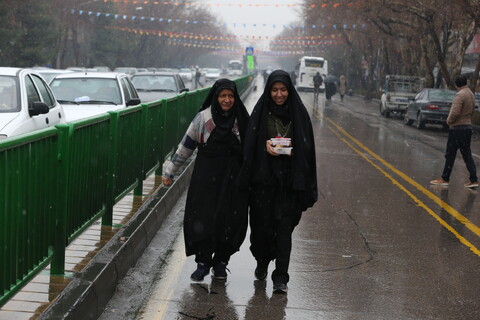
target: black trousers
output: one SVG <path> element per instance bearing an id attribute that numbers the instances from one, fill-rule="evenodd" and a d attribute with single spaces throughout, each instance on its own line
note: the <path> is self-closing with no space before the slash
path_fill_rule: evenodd
<path id="1" fill-rule="evenodd" d="M 447 145 L 445 155 L 446 159 L 444 169 L 442 175 L 442 180 L 449 181 L 450 177 L 453 167 L 458 149 L 459 148 L 468 171 L 470 175 L 470 182 L 477 182 L 478 180 L 476 171 L 476 167 L 472 155 L 470 145 L 471 145 L 472 129 L 468 128 L 464 128 L 460 129 L 450 129 L 449 131 Z"/>
<path id="2" fill-rule="evenodd" d="M 203 263 L 209 266 L 213 266 L 221 262 L 228 264 L 230 258 L 234 251 L 230 246 L 223 243 L 217 243 L 215 246 L 213 239 L 211 240 L 205 240 L 200 242 L 196 244 L 197 251 L 195 255 L 195 261 L 198 263 Z"/>
<path id="3" fill-rule="evenodd" d="M 250 240 L 251 244 L 250 249 L 257 262 L 269 262 L 275 259 L 275 269 L 272 275 L 273 282 L 288 283 L 289 279 L 288 271 L 292 246 L 292 234 L 301 217 L 301 210 L 293 210 L 283 214 L 279 217 L 277 212 L 275 212 L 275 205 L 272 201 L 266 199 L 272 199 L 269 189 L 264 189 L 257 193 L 250 205 Z"/>

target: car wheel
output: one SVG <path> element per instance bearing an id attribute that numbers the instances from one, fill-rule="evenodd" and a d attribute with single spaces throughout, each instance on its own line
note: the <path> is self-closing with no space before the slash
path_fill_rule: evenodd
<path id="1" fill-rule="evenodd" d="M 416 123 L 416 124 L 417 129 L 424 129 L 425 127 L 425 120 L 423 120 L 423 117 L 421 112 L 419 112 L 417 116 Z"/>
<path id="2" fill-rule="evenodd" d="M 408 113 L 407 111 L 404 115 L 404 123 L 409 126 L 411 126 L 413 122 L 413 120 L 408 118 Z"/>
<path id="3" fill-rule="evenodd" d="M 383 116 L 385 116 L 385 108 L 384 110 L 383 105 L 384 104 L 380 103 L 379 108 L 380 114 Z"/>

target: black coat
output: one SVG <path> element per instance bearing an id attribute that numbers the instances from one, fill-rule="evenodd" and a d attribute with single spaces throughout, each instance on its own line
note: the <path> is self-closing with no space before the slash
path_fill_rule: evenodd
<path id="1" fill-rule="evenodd" d="M 240 187 L 244 188 L 248 186 L 261 185 L 279 188 L 281 183 L 275 180 L 275 173 L 272 164 L 276 157 L 270 156 L 266 151 L 266 141 L 272 137 L 267 137 L 267 118 L 269 110 L 269 105 L 273 104 L 270 91 L 272 86 L 276 81 L 286 84 L 289 94 L 287 102 L 293 127 L 293 135 L 292 142 L 293 150 L 292 155 L 289 159 L 291 162 L 288 185 L 283 187 L 294 193 L 295 207 L 302 211 L 313 206 L 317 199 L 318 195 L 316 169 L 315 144 L 310 117 L 294 86 L 288 73 L 282 70 L 276 70 L 270 74 L 264 92 L 255 106 L 248 123 L 244 145 L 243 166 L 237 182 Z"/>
<path id="2" fill-rule="evenodd" d="M 232 252 L 238 251 L 246 235 L 247 223 L 247 191 L 238 190 L 235 184 L 242 161 L 242 144 L 248 120 L 248 113 L 240 99 L 235 85 L 232 81 L 225 79 L 220 79 L 213 86 L 201 109 L 205 109 L 211 105 L 213 120 L 216 126 L 206 142 L 198 145 L 198 152 L 187 196 L 184 221 L 184 232 L 186 251 L 187 256 L 198 253 L 199 243 L 208 240 L 213 246 L 213 253 L 220 242 Z M 223 89 L 231 89 L 235 95 L 235 104 L 228 115 L 222 112 L 218 102 L 218 94 Z M 232 130 L 235 118 L 238 122 L 240 141 L 235 135 Z"/>

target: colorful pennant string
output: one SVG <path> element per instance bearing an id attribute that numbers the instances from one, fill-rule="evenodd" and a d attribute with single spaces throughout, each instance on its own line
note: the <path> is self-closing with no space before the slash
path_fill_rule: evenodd
<path id="1" fill-rule="evenodd" d="M 280 25 L 272 24 L 258 24 L 236 23 L 229 23 L 206 21 L 188 20 L 172 18 L 165 18 L 137 16 L 108 13 L 88 11 L 83 10 L 71 9 L 69 13 L 74 14 L 91 16 L 112 18 L 116 20 L 131 21 L 139 20 L 148 22 L 175 23 L 191 24 L 195 25 L 199 24 L 208 25 L 213 25 L 225 27 L 230 26 L 234 28 L 260 27 L 267 28 L 274 28 L 280 27 L 286 29 L 297 29 L 295 28 L 304 29 L 308 27 L 315 29 L 333 28 L 335 30 L 346 30 L 365 29 L 366 25 L 364 24 L 354 24 L 350 25 L 344 24 L 339 24 L 325 25 L 327 24 L 317 25 L 312 24 L 308 26 L 304 25 L 298 25 L 292 24 L 288 25 L 284 24 Z"/>
<path id="2" fill-rule="evenodd" d="M 216 2 L 208 1 L 204 2 L 196 1 L 185 2 L 169 1 L 151 1 L 129 0 L 103 0 L 103 2 L 122 3 L 126 4 L 139 5 L 166 5 L 179 6 L 183 5 L 189 7 L 197 7 L 201 6 L 212 7 L 224 7 L 247 8 L 252 8 L 269 7 L 273 8 L 288 7 L 302 7 L 305 5 L 302 3 L 278 3 L 272 4 L 256 3 L 234 2 L 236 3 L 228 2 Z M 329 8 L 327 7 L 338 8 L 343 6 L 348 7 L 356 6 L 355 7 L 360 6 L 360 2 L 353 2 L 349 1 L 347 2 L 325 3 L 314 3 L 308 4 L 308 7 L 313 8 L 319 7 L 322 8 Z"/>

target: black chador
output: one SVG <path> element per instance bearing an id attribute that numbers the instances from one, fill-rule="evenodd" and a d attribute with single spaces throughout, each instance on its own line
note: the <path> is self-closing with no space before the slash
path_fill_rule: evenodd
<path id="1" fill-rule="evenodd" d="M 240 169 L 242 158 L 242 148 L 241 143 L 244 139 L 248 118 L 248 114 L 239 96 L 234 82 L 226 79 L 220 79 L 214 84 L 200 111 L 211 106 L 212 117 L 215 127 L 206 142 L 198 144 L 198 151 L 187 197 L 184 222 L 184 231 L 186 250 L 187 255 L 197 254 L 197 262 L 213 263 L 209 261 L 200 260 L 210 260 L 211 254 L 215 253 L 214 259 L 224 262 L 228 262 L 229 256 L 238 250 L 245 237 L 247 225 L 247 196 L 246 191 L 239 191 L 234 182 Z M 218 95 L 222 89 L 229 89 L 234 93 L 235 101 L 234 105 L 228 112 L 224 112 L 218 102 Z M 232 130 L 236 119 L 238 124 L 240 140 Z"/>
<path id="2" fill-rule="evenodd" d="M 239 185 L 244 186 L 248 185 L 250 189 L 250 204 L 251 250 L 259 266 L 265 268 L 271 260 L 276 260 L 276 268 L 272 275 L 274 283 L 286 284 L 289 280 L 288 271 L 291 247 L 291 236 L 294 228 L 299 222 L 302 212 L 313 205 L 317 200 L 317 186 L 315 148 L 313 132 L 310 117 L 297 92 L 294 88 L 289 74 L 282 70 L 276 70 L 268 78 L 264 92 L 254 108 L 248 124 L 244 148 L 244 162 L 238 181 Z M 287 137 L 291 138 L 293 150 L 291 156 L 284 155 L 272 156 L 266 152 L 266 141 L 276 136 Z M 271 96 L 272 85 L 279 82 L 284 84 L 288 90 L 288 97 L 284 105 L 276 105 Z"/>

